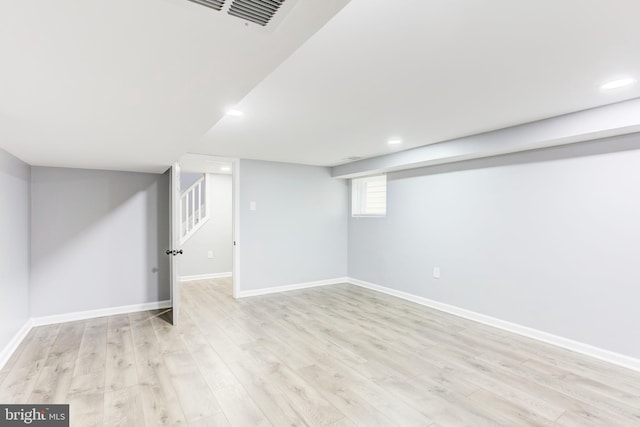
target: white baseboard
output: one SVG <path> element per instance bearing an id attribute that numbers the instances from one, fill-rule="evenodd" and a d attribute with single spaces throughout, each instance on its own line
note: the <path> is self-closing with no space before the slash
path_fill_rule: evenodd
<path id="1" fill-rule="evenodd" d="M 32 329 L 33 323 L 30 318 L 17 332 L 14 336 L 5 347 L 5 348 L 0 351 L 0 370 L 1 370 L 30 331 Z"/>
<path id="2" fill-rule="evenodd" d="M 537 340 L 563 348 L 636 371 L 640 371 L 640 359 L 638 359 L 576 341 L 563 337 L 482 314 L 415 295 L 349 277 L 348 282 L 354 285 L 387 294 L 444 312 L 468 319 Z"/>
<path id="3" fill-rule="evenodd" d="M 40 326 L 67 322 L 94 318 L 115 315 L 130 313 L 150 310 L 170 308 L 172 305 L 170 300 L 156 302 L 146 303 L 100 309 L 85 311 L 46 316 L 32 318 L 32 326 Z"/>
<path id="4" fill-rule="evenodd" d="M 84 320 L 99 317 L 137 312 L 150 310 L 171 308 L 171 301 L 164 301 L 116 307 L 48 316 L 37 317 L 29 319 L 5 347 L 0 352 L 0 368 L 1 370 L 33 327 L 80 320 Z"/>
<path id="5" fill-rule="evenodd" d="M 345 277 L 338 278 L 309 282 L 274 287 L 264 288 L 254 290 L 240 291 L 238 294 L 238 298 L 250 297 L 255 296 L 276 293 L 310 288 L 314 287 L 331 285 L 343 283 L 349 283 L 349 279 Z"/>
<path id="6" fill-rule="evenodd" d="M 217 273 L 197 275 L 180 276 L 179 279 L 180 282 L 184 282 L 200 280 L 213 279 L 221 278 L 232 277 L 232 272 L 224 272 L 220 273 Z"/>

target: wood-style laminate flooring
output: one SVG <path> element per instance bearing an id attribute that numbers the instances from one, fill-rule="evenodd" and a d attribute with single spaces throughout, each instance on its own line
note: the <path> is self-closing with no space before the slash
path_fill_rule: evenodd
<path id="1" fill-rule="evenodd" d="M 232 298 L 229 278 L 186 283 L 182 287 L 183 306 L 177 328 L 165 322 L 166 312 L 156 311 L 122 315 L 34 328 L 0 373 L 0 403 L 69 403 L 73 426 L 272 426 L 491 426 L 495 425 L 640 426 L 640 374 L 545 344 L 372 291 L 345 284 L 236 300 Z"/>

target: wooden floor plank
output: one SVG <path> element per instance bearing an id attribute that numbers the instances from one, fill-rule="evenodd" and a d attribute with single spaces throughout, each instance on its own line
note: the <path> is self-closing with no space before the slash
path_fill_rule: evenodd
<path id="1" fill-rule="evenodd" d="M 61 324 L 57 337 L 48 355 L 46 362 L 46 366 L 55 366 L 67 364 L 73 364 L 74 368 L 87 322 L 79 321 Z"/>
<path id="2" fill-rule="evenodd" d="M 141 397 L 142 401 L 145 420 L 147 426 L 186 426 L 187 424 L 184 414 L 171 380 L 168 370 L 163 366 L 159 366 L 155 376 L 149 377 L 140 384 Z"/>
<path id="3" fill-rule="evenodd" d="M 29 403 L 28 399 L 31 395 L 34 389 L 43 368 L 43 361 L 35 361 L 32 367 L 18 368 L 12 368 L 3 382 L 0 388 L 0 401 L 4 404 L 10 404 Z"/>
<path id="4" fill-rule="evenodd" d="M 67 363 L 53 366 L 47 366 L 43 367 L 42 371 L 36 383 L 29 399 L 29 403 L 40 404 L 63 404 L 67 402 L 67 396 L 71 386 L 72 376 L 74 369 L 74 364 Z"/>
<path id="5" fill-rule="evenodd" d="M 242 385 L 228 367 L 202 335 L 184 338 L 201 373 L 208 384 L 227 419 L 231 425 L 267 426 L 271 425 L 260 409 L 254 403 Z"/>
<path id="6" fill-rule="evenodd" d="M 155 310 L 33 328 L 0 372 L 0 403 L 70 403 L 72 426 L 275 426 L 294 425 L 325 426 L 436 426 L 553 425 L 564 426 L 640 426 L 640 373 L 373 291 L 343 284 L 235 300 L 232 296 L 230 278 L 189 282 L 182 286 L 182 310 L 177 328 L 167 322 L 167 310 Z"/>
<path id="7" fill-rule="evenodd" d="M 100 427 L 106 425 L 104 422 L 104 405 L 105 395 L 102 393 L 98 393 L 94 394 L 81 394 L 69 395 L 67 403 L 69 404 L 70 416 L 70 427 Z"/>
<path id="8" fill-rule="evenodd" d="M 141 393 L 139 386 L 133 386 L 105 392 L 104 396 L 104 424 L 107 426 L 131 426 L 142 427 L 146 426 Z"/>
<path id="9" fill-rule="evenodd" d="M 191 427 L 227 427 L 231 425 L 226 418 L 223 413 L 218 414 L 198 419 L 189 423 L 188 426 Z M 245 425 L 249 426 L 250 424 L 239 424 L 241 425 Z"/>

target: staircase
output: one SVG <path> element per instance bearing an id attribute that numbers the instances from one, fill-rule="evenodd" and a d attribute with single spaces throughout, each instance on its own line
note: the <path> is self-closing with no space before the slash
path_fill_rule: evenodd
<path id="1" fill-rule="evenodd" d="M 191 236 L 195 234 L 200 227 L 204 225 L 209 218 L 206 193 L 206 174 L 203 174 L 197 181 L 181 193 L 180 200 L 180 243 L 181 245 L 188 240 Z"/>

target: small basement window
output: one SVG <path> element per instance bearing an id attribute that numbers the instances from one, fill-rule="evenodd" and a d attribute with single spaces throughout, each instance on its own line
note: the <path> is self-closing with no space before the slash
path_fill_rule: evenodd
<path id="1" fill-rule="evenodd" d="M 372 176 L 352 179 L 352 216 L 357 217 L 362 216 L 381 217 L 386 215 L 386 194 L 387 182 L 386 175 Z"/>

